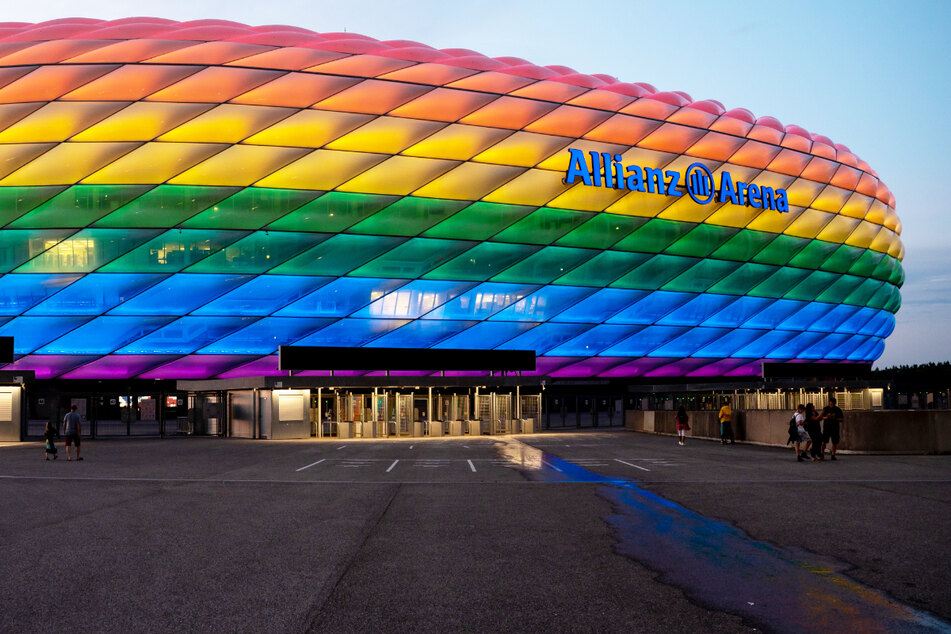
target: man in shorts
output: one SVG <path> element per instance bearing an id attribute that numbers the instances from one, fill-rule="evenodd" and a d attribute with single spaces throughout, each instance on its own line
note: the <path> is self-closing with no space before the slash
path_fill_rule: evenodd
<path id="1" fill-rule="evenodd" d="M 726 444 L 729 440 L 729 444 L 735 444 L 735 440 L 732 425 L 732 412 L 729 399 L 727 398 L 720 410 L 718 416 L 720 423 L 720 430 L 721 444 Z"/>
<path id="2" fill-rule="evenodd" d="M 67 461 L 71 460 L 71 445 L 75 443 L 76 451 L 76 461 L 83 460 L 80 456 L 81 434 L 81 417 L 77 411 L 77 405 L 73 404 L 63 419 L 65 443 L 67 455 Z"/>
<path id="3" fill-rule="evenodd" d="M 822 415 L 824 424 L 820 457 L 824 455 L 827 443 L 831 443 L 830 460 L 837 460 L 836 455 L 837 446 L 840 440 L 840 427 L 844 417 L 843 411 L 836 405 L 836 398 L 830 397 L 828 406 L 824 408 Z"/>

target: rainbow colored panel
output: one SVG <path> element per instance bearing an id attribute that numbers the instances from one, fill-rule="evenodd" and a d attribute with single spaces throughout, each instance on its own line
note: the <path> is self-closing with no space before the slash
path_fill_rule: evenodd
<path id="1" fill-rule="evenodd" d="M 7 369 L 34 369 L 40 377 L 201 378 L 275 374 L 278 345 L 533 349 L 539 355 L 538 373 L 569 377 L 756 375 L 762 361 L 872 361 L 881 354 L 900 304 L 903 252 L 894 197 L 872 169 L 842 144 L 774 119 L 603 75 L 585 75 L 563 66 L 540 67 L 518 58 L 489 58 L 465 49 L 438 50 L 416 42 L 211 20 L 180 23 L 156 18 L 114 20 L 66 19 L 36 24 L 0 23 L 0 335 L 14 337 L 17 360 Z M 788 212 L 720 201 L 700 205 L 690 197 L 591 186 L 567 177 L 571 149 L 612 157 L 622 164 L 682 173 L 698 162 L 712 174 L 788 193 Z"/>

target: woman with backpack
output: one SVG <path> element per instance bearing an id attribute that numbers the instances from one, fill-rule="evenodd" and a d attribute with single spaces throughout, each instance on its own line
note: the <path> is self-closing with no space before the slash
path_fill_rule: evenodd
<path id="1" fill-rule="evenodd" d="M 805 407 L 799 403 L 789 425 L 787 445 L 793 443 L 797 460 L 801 462 L 805 461 L 802 455 L 803 451 L 801 448 L 802 443 L 810 441 L 804 426 L 805 418 Z"/>
<path id="2" fill-rule="evenodd" d="M 690 430 L 688 422 L 688 416 L 685 410 L 684 406 L 680 406 L 676 415 L 676 427 L 679 439 L 678 443 L 681 447 L 685 445 L 685 432 Z"/>

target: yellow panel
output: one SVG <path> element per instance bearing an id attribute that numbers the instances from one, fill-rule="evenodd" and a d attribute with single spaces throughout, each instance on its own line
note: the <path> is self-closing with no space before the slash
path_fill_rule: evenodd
<path id="1" fill-rule="evenodd" d="M 896 258 L 900 261 L 903 261 L 905 253 L 905 249 L 903 245 L 900 241 L 896 241 L 889 247 L 888 254 Z"/>
<path id="2" fill-rule="evenodd" d="M 809 207 L 815 198 L 823 188 L 824 185 L 805 179 L 800 178 L 787 187 L 787 198 L 790 206 L 794 206 Z"/>
<path id="3" fill-rule="evenodd" d="M 304 147 L 319 147 L 373 119 L 372 115 L 310 110 L 303 110 L 248 138 L 244 143 L 251 144 Z"/>
<path id="4" fill-rule="evenodd" d="M 379 163 L 388 157 L 387 155 L 327 150 L 316 150 L 256 183 L 259 187 L 268 187 L 298 189 L 327 190 L 333 189 L 343 182 Z"/>
<path id="5" fill-rule="evenodd" d="M 792 176 L 764 170 L 751 182 L 760 187 L 764 186 L 773 188 L 774 190 L 786 188 L 797 179 Z"/>
<path id="6" fill-rule="evenodd" d="M 458 165 L 457 161 L 398 156 L 394 156 L 338 187 L 339 191 L 397 195 L 406 195 Z"/>
<path id="7" fill-rule="evenodd" d="M 853 192 L 848 199 L 840 211 L 840 214 L 854 218 L 861 219 L 865 218 L 873 199 L 857 192 Z"/>
<path id="8" fill-rule="evenodd" d="M 460 160 L 467 160 L 489 146 L 512 134 L 511 130 L 459 124 L 452 124 L 429 137 L 405 150 L 403 154 L 412 156 Z"/>
<path id="9" fill-rule="evenodd" d="M 830 185 L 825 187 L 813 202 L 811 206 L 816 209 L 836 213 L 842 208 L 851 193 L 847 190 Z"/>
<path id="10" fill-rule="evenodd" d="M 408 119 L 383 116 L 379 117 L 325 145 L 329 149 L 387 153 L 396 154 L 418 141 L 429 136 L 445 126 L 445 123 L 415 119 Z"/>
<path id="11" fill-rule="evenodd" d="M 881 225 L 885 225 L 888 212 L 888 208 L 886 204 L 876 199 L 872 199 L 864 219 L 870 222 Z M 894 230 L 894 226 L 890 228 Z"/>
<path id="12" fill-rule="evenodd" d="M 414 192 L 413 196 L 466 200 L 478 200 L 493 190 L 525 171 L 524 168 L 508 166 L 492 165 L 466 162 L 460 165 Z"/>
<path id="13" fill-rule="evenodd" d="M 87 184 L 135 184 L 162 183 L 203 160 L 225 149 L 228 146 L 221 144 L 176 143 L 163 143 L 154 142 L 145 144 L 88 177 L 83 182 Z"/>
<path id="14" fill-rule="evenodd" d="M 529 167 L 534 166 L 557 151 L 568 147 L 572 142 L 562 137 L 526 132 L 517 132 L 471 159 L 478 162 Z"/>
<path id="15" fill-rule="evenodd" d="M 876 251 L 883 252 L 887 252 L 892 243 L 898 241 L 897 236 L 890 230 L 883 227 L 870 244 L 870 248 Z"/>
<path id="16" fill-rule="evenodd" d="M 96 141 L 104 142 L 111 141 L 149 141 L 177 125 L 206 111 L 213 106 L 209 104 L 191 103 L 168 103 L 136 102 L 74 136 L 72 140 L 85 142 Z"/>
<path id="17" fill-rule="evenodd" d="M 0 134 L 0 143 L 19 143 L 63 141 L 89 126 L 126 106 L 124 102 L 51 102 L 4 130 Z"/>
<path id="18" fill-rule="evenodd" d="M 900 235 L 901 231 L 901 224 L 893 208 L 887 206 L 884 215 L 884 226 L 888 227 Z"/>
<path id="19" fill-rule="evenodd" d="M 236 143 L 272 124 L 289 116 L 298 110 L 289 108 L 243 105 L 223 104 L 171 130 L 160 137 L 159 141 L 181 142 Z"/>
<path id="20" fill-rule="evenodd" d="M 666 197 L 653 194 L 637 192 L 629 192 L 628 194 L 606 209 L 607 213 L 646 217 L 655 217 L 666 208 L 670 204 L 670 200 Z"/>
<path id="21" fill-rule="evenodd" d="M 563 173 L 537 169 L 531 169 L 483 198 L 487 202 L 541 206 L 545 204 L 571 187 L 563 182 Z"/>
<path id="22" fill-rule="evenodd" d="M 683 174 L 692 163 L 701 163 L 711 170 L 711 173 L 715 172 L 723 164 L 718 161 L 707 159 L 701 159 L 694 157 L 684 155 L 680 155 L 662 167 L 666 170 L 674 170 Z M 681 181 L 679 185 L 683 186 L 685 184 Z M 648 165 L 652 167 L 657 167 L 654 165 Z M 645 151 L 639 149 L 636 151 Z"/>
<path id="23" fill-rule="evenodd" d="M 625 157 L 624 152 L 628 151 L 628 147 L 620 145 L 611 144 L 588 140 L 578 140 L 568 144 L 565 149 L 556 153 L 538 164 L 537 167 L 541 169 L 558 171 L 562 173 L 566 172 L 569 166 L 570 156 L 567 147 L 574 148 L 581 150 L 585 153 L 586 158 L 590 161 L 590 157 L 587 152 L 593 151 L 601 153 L 620 154 Z M 624 158 L 625 165 L 637 162 Z"/>
<path id="24" fill-rule="evenodd" d="M 61 143 L 0 181 L 0 186 L 15 186 L 74 184 L 103 166 L 135 148 L 139 143 Z"/>
<path id="25" fill-rule="evenodd" d="M 836 215 L 813 209 L 806 209 L 794 222 L 789 225 L 783 233 L 793 236 L 812 239 L 816 237 L 819 233 Z"/>
<path id="26" fill-rule="evenodd" d="M 45 152 L 56 145 L 52 143 L 39 143 L 35 144 L 24 144 L 0 145 L 0 178 L 7 175 Z"/>
<path id="27" fill-rule="evenodd" d="M 547 204 L 551 207 L 585 211 L 602 211 L 610 205 L 614 203 L 627 193 L 627 190 L 588 186 L 579 183 Z"/>
<path id="28" fill-rule="evenodd" d="M 840 215 L 836 215 L 829 224 L 824 227 L 822 231 L 818 234 L 817 239 L 837 243 L 843 243 L 855 228 L 861 220 Z"/>
<path id="29" fill-rule="evenodd" d="M 728 163 L 723 163 L 713 174 L 715 183 L 721 183 L 722 175 L 723 172 L 729 172 L 735 189 L 737 182 L 750 183 L 754 181 L 760 174 L 762 170 Z"/>
<path id="30" fill-rule="evenodd" d="M 901 235 L 902 231 L 902 225 L 901 221 L 896 218 L 896 225 L 894 230 L 897 235 Z"/>
<path id="31" fill-rule="evenodd" d="M 240 145 L 234 145 L 168 181 L 173 184 L 223 186 L 247 186 L 285 166 L 310 151 L 306 149 Z"/>
<path id="32" fill-rule="evenodd" d="M 753 229 L 775 233 L 780 233 L 802 213 L 803 208 L 791 208 L 789 213 L 781 213 L 769 210 L 755 210 L 749 207 L 726 204 L 704 221 L 708 224 Z"/>
<path id="33" fill-rule="evenodd" d="M 862 248 L 868 248 L 877 235 L 881 228 L 880 226 L 862 220 L 852 233 L 845 241 L 845 244 Z"/>
<path id="34" fill-rule="evenodd" d="M 660 214 L 659 218 L 689 222 L 703 222 L 717 211 L 724 204 L 711 202 L 707 204 L 699 204 L 693 201 L 691 197 L 686 194 L 679 197 Z M 744 225 L 755 216 L 761 209 L 744 208 L 739 210 L 746 212 Z"/>

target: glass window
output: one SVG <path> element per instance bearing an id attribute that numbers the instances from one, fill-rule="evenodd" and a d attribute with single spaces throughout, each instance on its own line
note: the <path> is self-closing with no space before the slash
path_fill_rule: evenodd
<path id="1" fill-rule="evenodd" d="M 604 287 L 649 259 L 651 255 L 638 253 L 611 251 L 604 251 L 555 280 L 559 284 Z"/>
<path id="2" fill-rule="evenodd" d="M 600 323 L 606 320 L 619 311 L 627 307 L 646 296 L 649 292 L 645 291 L 606 288 L 600 290 L 555 316 L 552 320 L 558 322 Z"/>
<path id="3" fill-rule="evenodd" d="M 873 335 L 877 337 L 884 337 L 888 335 L 894 327 L 895 320 L 894 315 L 885 311 L 877 311 L 871 319 L 862 326 L 857 332 L 864 335 Z"/>
<path id="4" fill-rule="evenodd" d="M 486 319 L 492 315 L 526 296 L 537 289 L 537 285 L 523 285 L 488 283 L 484 283 L 462 294 L 426 315 L 424 319 L 436 319 L 479 320 Z"/>
<path id="5" fill-rule="evenodd" d="M 159 185 L 99 221 L 96 226 L 107 227 L 157 227 L 168 228 L 176 225 L 234 193 L 238 189 L 231 187 L 212 187 L 169 185 Z"/>
<path id="6" fill-rule="evenodd" d="M 594 289 L 585 287 L 547 286 L 518 301 L 494 315 L 489 319 L 505 321 L 547 321 L 564 310 L 593 293 Z"/>
<path id="7" fill-rule="evenodd" d="M 167 276 L 160 274 L 109 274 L 93 273 L 85 276 L 38 305 L 28 312 L 33 315 L 100 315 L 157 283 Z"/>
<path id="8" fill-rule="evenodd" d="M 450 282 L 423 280 L 417 280 L 384 295 L 367 306 L 353 313 L 354 317 L 389 318 L 414 319 L 437 308 L 471 288 L 472 284 L 463 282 Z"/>
<path id="9" fill-rule="evenodd" d="M 492 278 L 495 282 L 526 283 L 537 283 L 542 284 L 550 282 L 597 255 L 597 251 L 590 249 L 579 249 L 563 247 L 545 247 L 540 251 L 515 264 Z"/>
<path id="10" fill-rule="evenodd" d="M 347 277 L 337 279 L 275 313 L 280 316 L 297 317 L 345 317 L 379 299 L 392 290 L 405 284 L 406 280 L 390 280 L 375 278 L 360 278 Z M 303 278 L 307 279 L 330 279 L 328 278 Z"/>
<path id="11" fill-rule="evenodd" d="M 428 348 L 451 336 L 456 334 L 476 324 L 476 322 L 438 320 L 416 320 L 369 343 L 369 347 L 423 348 Z"/>
<path id="12" fill-rule="evenodd" d="M 471 327 L 433 346 L 434 348 L 485 349 L 494 348 L 528 330 L 537 326 L 537 322 L 478 322 Z"/>
<path id="13" fill-rule="evenodd" d="M 314 199 L 321 192 L 308 190 L 292 190 L 268 188 L 249 187 L 189 218 L 183 223 L 183 227 L 213 229 L 258 229 Z"/>
<path id="14" fill-rule="evenodd" d="M 474 246 L 474 242 L 455 240 L 442 240 L 422 238 L 413 238 L 383 254 L 352 272 L 352 275 L 376 277 L 417 278 L 449 260 L 460 253 Z"/>
<path id="15" fill-rule="evenodd" d="M 188 354 L 235 331 L 253 321 L 255 317 L 201 317 L 185 316 L 125 346 L 117 351 L 118 354 Z"/>
<path id="16" fill-rule="evenodd" d="M 317 346 L 350 347 L 361 346 L 382 335 L 409 323 L 408 320 L 388 319 L 342 319 L 321 330 L 296 342 L 296 345 L 305 346 Z"/>
<path id="17" fill-rule="evenodd" d="M 54 246 L 61 240 L 75 231 L 70 229 L 19 230 L 5 229 L 0 232 L 0 272 L 7 272 Z"/>
<path id="18" fill-rule="evenodd" d="M 14 354 L 28 354 L 52 340 L 76 328 L 89 320 L 89 317 L 67 316 L 49 317 L 30 316 L 28 317 L 18 317 L 8 321 L 0 326 L 0 336 L 14 338 Z"/>
<path id="19" fill-rule="evenodd" d="M 332 322 L 332 319 L 318 318 L 265 317 L 254 323 L 220 339 L 200 351 L 203 354 L 272 354 L 277 353 L 279 346 L 289 344 L 316 331 Z"/>
<path id="20" fill-rule="evenodd" d="M 557 245 L 564 246 L 601 249 L 607 249 L 647 222 L 648 218 L 605 213 L 599 213 L 579 227 L 558 240 Z"/>
<path id="21" fill-rule="evenodd" d="M 249 276 L 237 275 L 223 275 L 182 273 L 174 275 L 114 308 L 110 313 L 116 315 L 183 315 L 233 289 L 248 280 Z"/>
<path id="22" fill-rule="evenodd" d="M 65 186 L 31 186 L 29 187 L 0 187 L 0 227 L 8 224 L 65 189 Z"/>
<path id="23" fill-rule="evenodd" d="M 397 196 L 335 192 L 329 192 L 272 223 L 268 229 L 287 231 L 317 231 L 331 233 L 339 232 L 353 225 L 397 200 Z"/>
<path id="24" fill-rule="evenodd" d="M 134 317 L 100 316 L 48 344 L 39 350 L 39 354 L 107 354 L 147 334 L 173 320 L 173 317 L 148 315 Z"/>
<path id="25" fill-rule="evenodd" d="M 616 244 L 615 248 L 624 250 L 651 253 L 659 253 L 669 246 L 675 241 L 688 233 L 698 225 L 694 223 L 658 219 L 654 218 Z"/>
<path id="26" fill-rule="evenodd" d="M 181 270 L 199 261 L 247 235 L 246 231 L 215 231 L 188 229 L 171 229 L 102 267 L 102 272 L 162 272 L 173 273 Z"/>
<path id="27" fill-rule="evenodd" d="M 874 329 L 869 330 L 865 328 L 868 323 L 877 313 L 876 309 L 865 307 L 859 308 L 839 326 L 835 330 L 836 332 L 849 333 L 870 334 Z"/>
<path id="28" fill-rule="evenodd" d="M 260 275 L 232 291 L 200 307 L 193 312 L 197 315 L 267 315 L 297 300 L 332 280 L 332 278 L 323 277 L 270 275 Z"/>
<path id="29" fill-rule="evenodd" d="M 636 303 L 621 311 L 606 321 L 610 323 L 635 324 L 652 324 L 677 308 L 693 299 L 696 295 L 685 293 L 659 291 L 650 294 Z"/>
<path id="30" fill-rule="evenodd" d="M 549 351 L 550 356 L 592 356 L 639 331 L 644 326 L 632 325 L 616 325 L 600 324 L 585 332 L 579 336 Z"/>
<path id="31" fill-rule="evenodd" d="M 152 186 L 134 185 L 75 185 L 22 216 L 11 224 L 11 228 L 42 228 L 85 227 L 147 191 Z"/>
<path id="32" fill-rule="evenodd" d="M 65 275 L 51 275 L 13 274 L 0 277 L 0 315 L 17 315 L 67 287 L 82 276 L 73 274 Z"/>
<path id="33" fill-rule="evenodd" d="M 350 228 L 348 232 L 365 234 L 415 236 L 450 216 L 468 204 L 464 201 L 409 197 L 405 197 Z"/>
<path id="34" fill-rule="evenodd" d="M 443 279 L 483 281 L 504 270 L 508 267 L 536 252 L 540 247 L 532 245 L 524 245 L 484 242 L 476 245 L 471 249 L 425 275 L 429 279 Z"/>
<path id="35" fill-rule="evenodd" d="M 537 244 L 549 244 L 581 225 L 593 217 L 594 213 L 545 208 L 541 208 L 526 217 L 500 232 L 494 239 L 498 241 Z"/>
<path id="36" fill-rule="evenodd" d="M 51 272 L 90 272 L 128 252 L 156 235 L 161 230 L 139 229 L 85 229 L 64 239 L 18 268 L 18 272 L 32 273 Z"/>
<path id="37" fill-rule="evenodd" d="M 505 228 L 520 220 L 537 208 L 533 207 L 481 202 L 477 202 L 438 224 L 425 232 L 424 237 L 486 240 Z"/>
<path id="38" fill-rule="evenodd" d="M 851 335 L 841 334 L 829 334 L 824 336 L 821 340 L 811 345 L 798 355 L 798 358 L 813 359 L 843 359 L 845 355 L 836 355 L 835 350 L 850 339 Z"/>
<path id="39" fill-rule="evenodd" d="M 554 348 L 579 335 L 594 326 L 590 324 L 543 323 L 529 331 L 499 346 L 498 349 L 521 350 L 534 350 L 537 355 L 541 355 Z"/>
<path id="40" fill-rule="evenodd" d="M 280 264 L 286 260 L 327 239 L 330 235 L 314 233 L 269 232 L 257 231 L 227 246 L 201 261 L 188 268 L 189 272 L 204 273 L 226 272 L 231 273 L 262 273 Z"/>
<path id="41" fill-rule="evenodd" d="M 404 238 L 351 235 L 335 235 L 317 246 L 275 268 L 270 272 L 281 274 L 320 275 L 335 276 L 344 275 L 382 253 L 388 252 L 397 245 L 403 242 Z"/>

